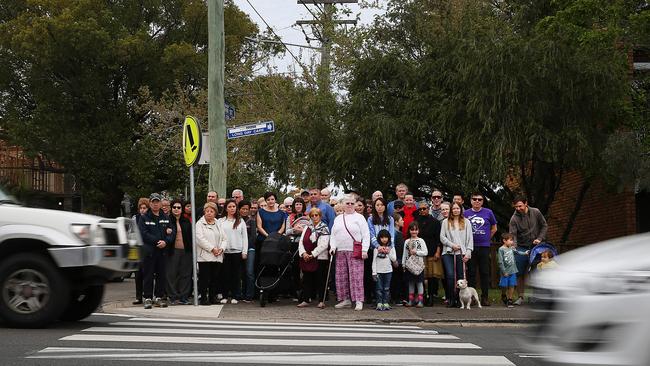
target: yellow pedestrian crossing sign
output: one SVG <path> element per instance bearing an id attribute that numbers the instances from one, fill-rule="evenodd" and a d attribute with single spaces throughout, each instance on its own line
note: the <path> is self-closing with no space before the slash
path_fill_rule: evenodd
<path id="1" fill-rule="evenodd" d="M 198 122 L 193 116 L 186 116 L 183 128 L 183 141 L 182 146 L 185 162 L 188 167 L 194 165 L 199 159 L 201 152 L 201 139 L 202 139 L 200 127 Z"/>

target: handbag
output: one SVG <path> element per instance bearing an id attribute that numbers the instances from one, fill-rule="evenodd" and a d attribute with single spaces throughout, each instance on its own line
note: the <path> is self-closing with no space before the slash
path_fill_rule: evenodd
<path id="1" fill-rule="evenodd" d="M 311 259 L 310 261 L 306 261 L 300 256 L 299 265 L 300 269 L 304 272 L 315 272 L 318 268 L 318 262 L 316 258 Z M 312 251 L 318 246 L 310 240 L 311 232 L 311 228 L 306 228 L 303 238 L 303 244 L 306 253 L 311 255 Z"/>
<path id="2" fill-rule="evenodd" d="M 362 243 L 361 241 L 357 241 L 354 237 L 350 232 L 347 227 L 345 218 L 345 214 L 344 213 L 343 219 L 345 228 L 351 238 L 352 238 L 353 242 L 353 253 L 352 257 L 355 259 L 362 259 Z"/>
<path id="3" fill-rule="evenodd" d="M 423 272 L 424 268 L 424 261 L 422 257 L 415 255 L 409 255 L 406 260 L 404 266 L 408 271 L 414 275 L 419 275 Z M 413 250 L 413 242 L 409 240 L 409 247 Z"/>

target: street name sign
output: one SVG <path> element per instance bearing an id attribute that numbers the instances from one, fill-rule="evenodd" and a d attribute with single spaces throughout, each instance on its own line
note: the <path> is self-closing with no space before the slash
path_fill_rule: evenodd
<path id="1" fill-rule="evenodd" d="M 183 128 L 183 136 L 182 149 L 186 166 L 191 167 L 197 162 L 201 154 L 201 143 L 202 137 L 198 121 L 193 116 L 186 116 Z"/>
<path id="2" fill-rule="evenodd" d="M 275 131 L 274 121 L 264 121 L 262 122 L 232 127 L 227 130 L 228 139 L 233 139 L 241 137 L 263 134 L 267 133 L 271 133 Z"/>

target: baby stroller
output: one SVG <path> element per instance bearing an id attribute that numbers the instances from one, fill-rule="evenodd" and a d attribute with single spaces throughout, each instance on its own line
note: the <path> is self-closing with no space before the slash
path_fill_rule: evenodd
<path id="1" fill-rule="evenodd" d="M 259 289 L 259 296 L 260 306 L 264 307 L 269 299 L 269 295 L 276 290 L 282 290 L 289 287 L 290 275 L 290 270 L 292 263 L 291 259 L 297 252 L 293 254 L 290 248 L 291 243 L 287 237 L 277 233 L 272 233 L 263 241 L 260 251 L 260 262 L 259 260 L 260 269 L 254 285 Z"/>
<path id="2" fill-rule="evenodd" d="M 533 272 L 537 268 L 537 264 L 541 261 L 541 253 L 542 253 L 548 250 L 553 254 L 553 257 L 557 257 L 558 253 L 556 248 L 550 243 L 542 242 L 535 246 L 530 250 L 529 257 L 529 265 L 528 272 Z"/>

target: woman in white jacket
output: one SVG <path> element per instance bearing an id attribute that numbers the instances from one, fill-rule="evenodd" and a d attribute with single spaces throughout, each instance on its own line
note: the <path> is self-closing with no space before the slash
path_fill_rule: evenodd
<path id="1" fill-rule="evenodd" d="M 452 298 L 448 303 L 448 307 L 458 307 L 458 293 L 455 288 L 456 280 L 465 278 L 465 264 L 471 258 L 471 254 L 473 250 L 473 236 L 471 222 L 463 216 L 463 209 L 461 205 L 453 202 L 449 218 L 442 221 L 440 238 L 442 243 L 443 251 L 442 257 L 445 271 L 445 275 L 448 291 Z"/>
<path id="2" fill-rule="evenodd" d="M 296 306 L 300 307 L 304 307 L 308 306 L 310 300 L 319 299 L 318 308 L 325 308 L 324 300 L 327 277 L 328 266 L 330 233 L 328 227 L 322 220 L 322 211 L 314 206 L 309 212 L 310 223 L 302 232 L 299 241 L 299 252 L 300 260 L 299 264 L 303 275 L 303 280 L 302 302 Z"/>
<path id="3" fill-rule="evenodd" d="M 231 304 L 237 304 L 241 299 L 241 268 L 244 260 L 246 260 L 248 252 L 248 236 L 246 222 L 240 217 L 235 200 L 231 199 L 225 202 L 225 216 L 219 219 L 218 222 L 227 239 L 227 245 L 224 251 L 224 256 L 223 267 L 221 273 L 221 282 L 223 286 L 223 298 L 220 304 L 226 304 L 230 298 Z"/>
<path id="4" fill-rule="evenodd" d="M 337 296 L 340 302 L 334 307 L 338 309 L 351 306 L 355 301 L 355 310 L 360 312 L 363 308 L 364 294 L 364 285 L 363 281 L 364 271 L 364 261 L 368 256 L 368 251 L 370 244 L 370 237 L 368 224 L 364 216 L 355 212 L 355 199 L 348 195 L 343 200 L 345 212 L 335 218 L 330 239 L 330 250 L 332 255 L 336 252 L 336 280 Z"/>
<path id="5" fill-rule="evenodd" d="M 201 305 L 217 304 L 217 286 L 219 266 L 223 261 L 223 253 L 227 243 L 225 234 L 216 220 L 217 207 L 215 203 L 211 202 L 207 202 L 204 206 L 204 215 L 196 224 L 197 256 L 197 260 L 199 268 L 198 288 L 201 298 Z"/>

